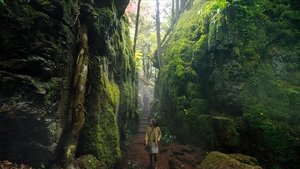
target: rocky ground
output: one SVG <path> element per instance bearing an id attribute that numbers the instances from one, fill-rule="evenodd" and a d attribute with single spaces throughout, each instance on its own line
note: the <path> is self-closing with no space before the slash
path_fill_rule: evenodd
<path id="1" fill-rule="evenodd" d="M 175 144 L 164 145 L 160 144 L 160 152 L 158 158 L 158 169 L 210 169 L 214 168 L 231 169 L 262 169 L 255 158 L 241 154 L 224 154 L 220 152 L 215 151 L 209 153 L 205 151 L 195 147 L 189 145 Z M 149 166 L 149 154 L 145 150 L 144 141 L 148 118 L 150 116 L 147 114 L 143 114 L 140 120 L 139 131 L 137 135 L 133 136 L 127 148 L 127 150 L 123 155 L 122 165 L 122 169 L 147 169 Z"/>
<path id="2" fill-rule="evenodd" d="M 206 153 L 204 153 L 197 149 L 188 145 L 172 144 L 168 145 L 164 145 L 160 144 L 160 153 L 158 157 L 158 169 L 166 169 L 171 168 L 176 169 L 182 168 L 189 169 L 196 168 L 201 162 Z M 122 165 L 122 169 L 144 169 L 148 168 L 149 164 L 149 154 L 145 150 L 144 141 L 147 124 L 148 119 L 149 115 L 145 113 L 142 116 L 140 120 L 139 133 L 132 138 L 130 143 L 128 146 L 127 150 L 123 156 Z"/>
<path id="3" fill-rule="evenodd" d="M 200 151 L 190 146 L 186 145 L 174 144 L 166 146 L 160 145 L 160 153 L 158 157 L 158 169 L 179 168 L 192 169 L 199 165 L 203 159 L 203 155 L 201 155 Z M 133 137 L 131 142 L 128 148 L 126 153 L 124 154 L 124 158 L 122 164 L 122 169 L 144 169 L 148 168 L 149 164 L 149 157 L 148 153 L 144 149 L 144 134 L 141 133 Z"/>
<path id="4" fill-rule="evenodd" d="M 160 152 L 158 160 L 158 169 L 212 169 L 216 168 L 229 169 L 262 169 L 258 162 L 255 158 L 241 154 L 225 154 L 216 151 L 208 153 L 206 151 L 202 151 L 194 147 L 187 145 L 175 144 L 171 144 L 166 146 L 160 146 Z M 132 138 L 132 140 L 129 146 L 123 157 L 122 165 L 122 169 L 148 169 L 149 163 L 149 156 L 144 149 L 143 140 L 144 142 L 144 134 L 138 134 Z"/>
<path id="5" fill-rule="evenodd" d="M 27 165 L 23 164 L 20 164 L 20 165 L 4 160 L 6 161 L 0 161 L 0 169 L 33 169 Z"/>
<path id="6" fill-rule="evenodd" d="M 160 153 L 158 157 L 158 169 L 210 169 L 214 168 L 233 169 L 262 169 L 258 164 L 257 160 L 251 157 L 240 154 L 225 154 L 218 152 L 210 152 L 209 154 L 194 147 L 188 145 L 174 144 L 168 145 L 160 145 Z M 123 153 L 123 158 L 121 166 L 122 169 L 147 169 L 149 165 L 149 157 L 148 153 L 144 149 L 144 133 L 140 133 L 132 137 L 131 141 L 127 148 L 127 151 Z M 33 168 L 24 164 L 17 164 L 7 161 L 0 161 L 0 169 L 31 169 Z"/>

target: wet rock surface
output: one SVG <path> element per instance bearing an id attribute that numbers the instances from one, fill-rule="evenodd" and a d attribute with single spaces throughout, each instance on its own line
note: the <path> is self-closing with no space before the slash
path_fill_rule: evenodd
<path id="1" fill-rule="evenodd" d="M 17 162 L 31 163 L 36 166 L 39 166 L 50 159 L 53 154 L 59 138 L 62 129 L 60 125 L 62 118 L 61 111 L 64 111 L 67 96 L 62 96 L 69 87 L 67 84 L 71 77 L 72 65 L 75 46 L 75 37 L 63 17 L 59 19 L 51 16 L 51 12 L 36 9 L 34 5 L 41 4 L 41 2 L 9 1 L 1 9 L 0 17 L 2 23 L 0 27 L 0 44 L 1 48 L 0 61 L 0 129 L 0 159 L 8 159 Z M 68 8 L 67 4 L 60 5 L 61 10 Z"/>

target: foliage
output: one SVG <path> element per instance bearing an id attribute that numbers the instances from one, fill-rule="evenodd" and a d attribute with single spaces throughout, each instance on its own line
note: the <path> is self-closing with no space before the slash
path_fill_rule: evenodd
<path id="1" fill-rule="evenodd" d="M 139 20 L 138 36 L 135 53 L 140 52 L 141 52 L 141 57 L 137 60 L 136 64 L 139 69 L 138 68 L 138 73 L 143 76 L 147 79 L 154 81 L 156 68 L 153 67 L 153 63 L 155 50 L 157 46 L 156 43 L 156 35 L 154 27 L 154 20 L 150 13 L 155 11 L 154 10 L 152 5 L 151 7 L 151 2 L 146 1 L 141 3 L 141 12 Z M 132 19 L 130 25 L 130 31 L 131 33 L 135 32 L 136 17 L 136 13 L 133 13 L 136 11 L 130 11 L 130 8 L 127 13 Z"/>
<path id="2" fill-rule="evenodd" d="M 135 55 L 136 68 L 139 70 L 143 69 L 142 68 L 142 60 L 143 54 L 140 50 L 136 50 Z"/>
<path id="3" fill-rule="evenodd" d="M 163 127 L 162 129 L 163 133 L 161 140 L 162 143 L 167 145 L 170 144 L 175 143 L 176 139 L 176 136 L 171 133 L 170 132 L 167 128 Z"/>

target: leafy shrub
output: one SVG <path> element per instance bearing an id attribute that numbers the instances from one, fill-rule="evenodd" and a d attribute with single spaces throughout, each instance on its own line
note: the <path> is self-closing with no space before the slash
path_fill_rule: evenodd
<path id="1" fill-rule="evenodd" d="M 167 128 L 163 127 L 161 130 L 162 132 L 162 136 L 161 141 L 162 143 L 168 145 L 166 144 L 170 144 L 175 143 L 176 139 L 176 136 L 170 132 Z"/>

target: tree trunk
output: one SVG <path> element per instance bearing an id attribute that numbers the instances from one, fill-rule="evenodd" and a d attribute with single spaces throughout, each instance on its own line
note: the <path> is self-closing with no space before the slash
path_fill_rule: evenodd
<path id="1" fill-rule="evenodd" d="M 72 158 L 70 159 L 74 159 L 78 140 L 80 132 L 84 124 L 85 119 L 84 110 L 84 104 L 86 91 L 86 87 L 88 70 L 88 63 L 89 59 L 88 48 L 88 33 L 87 24 L 82 24 L 80 32 L 81 36 L 80 38 L 82 45 L 79 52 L 77 60 L 75 73 L 74 80 L 73 84 L 75 89 L 75 94 L 73 102 L 72 110 L 72 114 L 71 135 L 69 144 L 66 145 L 66 150 L 65 155 L 67 159 Z"/>
<path id="2" fill-rule="evenodd" d="M 136 45 L 138 36 L 139 22 L 140 12 L 140 8 L 141 0 L 138 0 L 137 10 L 136 19 L 135 31 L 134 38 L 134 42 L 133 47 L 134 55 L 136 50 Z"/>
<path id="3" fill-rule="evenodd" d="M 149 68 L 150 66 L 149 71 L 149 75 L 148 79 L 150 80 L 152 78 L 153 74 L 153 66 L 151 61 L 149 59 Z"/>
<path id="4" fill-rule="evenodd" d="M 88 29 L 86 24 L 84 22 L 81 26 L 78 20 L 79 28 L 79 40 L 81 44 L 77 58 L 73 80 L 73 93 L 70 94 L 73 96 L 70 100 L 70 105 L 71 109 L 67 117 L 64 128 L 58 144 L 55 157 L 50 167 L 57 168 L 54 166 L 58 165 L 64 168 L 74 167 L 75 156 L 77 145 L 78 140 L 80 132 L 84 124 L 85 118 L 84 103 L 85 99 L 86 89 L 88 70 L 89 54 L 88 49 Z"/>
<path id="5" fill-rule="evenodd" d="M 150 63 L 150 62 L 148 58 L 147 57 L 146 68 L 146 76 L 145 76 L 148 81 L 150 76 L 150 70 L 151 72 L 150 68 L 151 70 Z"/>
<path id="6" fill-rule="evenodd" d="M 143 76 L 146 76 L 146 59 L 144 55 L 144 54 L 143 52 L 142 58 L 142 62 L 143 70 L 142 68 L 143 72 Z"/>
<path id="7" fill-rule="evenodd" d="M 179 0 L 176 0 L 175 11 L 175 16 L 177 12 L 178 14 L 179 12 L 179 4 L 180 6 Z"/>
<path id="8" fill-rule="evenodd" d="M 172 22 L 175 16 L 175 0 L 172 0 L 172 4 L 171 15 L 171 22 Z"/>
<path id="9" fill-rule="evenodd" d="M 171 36 L 172 38 L 172 33 L 176 24 L 179 19 L 180 15 L 182 14 L 185 9 L 190 9 L 192 7 L 193 1 L 194 0 L 186 0 L 181 1 L 181 3 L 185 3 L 185 4 L 181 10 L 179 10 L 179 7 L 177 5 L 179 5 L 179 1 L 177 0 L 176 0 L 176 10 L 174 14 L 174 18 L 172 20 L 171 24 L 166 33 L 161 41 L 160 50 L 161 54 L 163 52 L 167 45 L 170 40 Z"/>
<path id="10" fill-rule="evenodd" d="M 181 0 L 180 7 L 180 13 L 184 13 L 183 12 L 185 8 L 185 5 L 187 0 Z"/>
<path id="11" fill-rule="evenodd" d="M 162 40 L 161 39 L 160 52 L 163 52 L 164 45 L 165 47 L 168 43 L 171 37 L 173 31 L 176 24 L 179 19 L 181 13 L 180 13 L 181 11 L 179 9 L 179 0 L 176 0 L 175 8 L 175 12 L 173 17 L 172 18 L 171 24 L 167 31 L 166 32 Z"/>
<path id="12" fill-rule="evenodd" d="M 159 4 L 159 0 L 156 0 L 156 26 L 157 42 L 157 54 L 158 62 L 158 66 L 160 69 L 162 62 L 161 53 L 160 49 L 161 45 L 161 41 L 160 26 L 160 15 Z"/>

